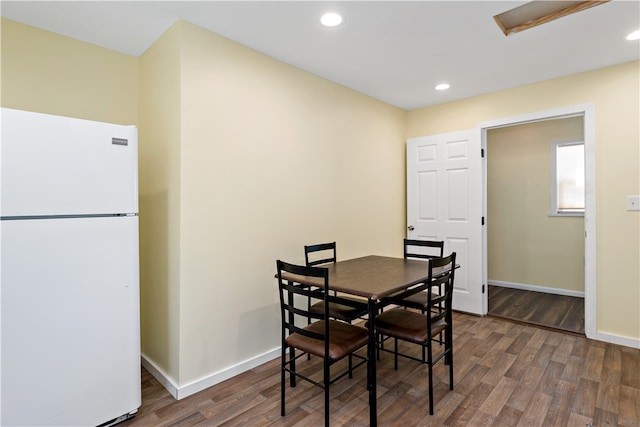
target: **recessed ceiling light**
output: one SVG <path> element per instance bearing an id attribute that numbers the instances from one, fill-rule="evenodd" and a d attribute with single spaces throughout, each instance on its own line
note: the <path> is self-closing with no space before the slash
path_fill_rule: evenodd
<path id="1" fill-rule="evenodd" d="M 322 24 L 329 27 L 333 27 L 339 25 L 342 21 L 342 16 L 336 13 L 332 12 L 323 15 L 320 20 Z"/>
<path id="2" fill-rule="evenodd" d="M 626 38 L 626 40 L 632 41 L 633 40 L 640 40 L 640 29 L 629 34 Z"/>
<path id="3" fill-rule="evenodd" d="M 435 86 L 435 88 L 436 90 L 441 91 L 446 90 L 450 88 L 450 85 L 446 83 L 442 83 Z"/>

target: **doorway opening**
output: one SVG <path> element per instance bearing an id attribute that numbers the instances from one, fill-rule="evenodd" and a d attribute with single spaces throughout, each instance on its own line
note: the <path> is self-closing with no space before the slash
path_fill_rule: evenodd
<path id="1" fill-rule="evenodd" d="M 488 131 L 486 156 L 487 176 L 488 308 L 488 314 L 528 323 L 584 334 L 584 161 L 583 156 L 574 156 L 580 168 L 572 164 L 574 158 L 567 156 L 565 168 L 557 168 L 558 160 L 554 148 L 583 140 L 583 116 L 576 116 L 496 128 Z M 573 204 L 581 204 L 582 211 L 559 211 L 558 199 L 562 201 L 572 195 L 575 188 L 581 195 Z"/>
<path id="2" fill-rule="evenodd" d="M 592 337 L 595 333 L 596 318 L 595 259 L 595 186 L 594 113 L 593 106 L 589 104 L 535 113 L 522 116 L 510 117 L 481 123 L 482 148 L 490 157 L 491 147 L 488 141 L 492 131 L 498 129 L 547 121 L 576 118 L 580 123 L 585 150 L 585 209 L 581 224 L 577 226 L 580 236 L 573 235 L 574 243 L 576 239 L 582 240 L 583 255 L 581 273 L 583 274 L 584 318 L 582 332 L 578 328 L 577 333 L 583 332 L 588 337 Z M 581 291 L 575 284 L 567 286 L 561 285 L 557 287 L 569 287 L 568 292 L 561 290 L 559 295 L 545 296 L 545 285 L 540 289 L 510 289 L 509 293 L 518 291 L 515 293 L 544 291 L 540 294 L 530 294 L 529 296 L 538 297 L 538 303 L 562 302 L 564 308 L 559 308 L 555 310 L 566 310 L 571 305 L 575 305 L 575 301 L 571 302 L 563 301 L 563 296 L 580 298 Z M 489 276 L 489 259 L 492 255 L 487 232 L 488 227 L 483 227 L 483 283 L 490 285 L 493 278 Z M 491 212 L 488 212 L 488 194 L 487 160 L 485 156 L 483 163 L 483 201 L 484 199 L 483 212 L 487 219 L 487 225 L 491 226 Z M 546 269 L 546 263 L 539 261 L 532 266 L 520 265 L 516 266 L 521 270 Z M 484 313 L 489 312 L 489 294 L 497 288 L 488 287 L 488 292 L 484 294 Z M 521 254 L 513 259 L 519 264 L 531 259 L 531 254 Z M 531 224 L 528 218 L 518 217 L 521 226 L 526 228 Z M 518 295 L 520 303 L 527 300 L 525 295 Z M 534 241 L 533 248 L 544 252 L 545 248 L 537 248 Z M 502 282 L 509 282 L 508 278 Z M 530 318 L 534 315 L 529 313 Z M 557 218 L 563 220 L 568 218 Z"/>

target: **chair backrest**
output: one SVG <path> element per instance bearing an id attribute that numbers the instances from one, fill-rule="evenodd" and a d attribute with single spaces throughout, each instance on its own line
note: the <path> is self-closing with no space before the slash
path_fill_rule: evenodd
<path id="1" fill-rule="evenodd" d="M 427 299 L 428 305 L 426 312 L 431 314 L 428 318 L 429 330 L 432 324 L 444 318 L 447 324 L 451 324 L 452 318 L 452 302 L 456 261 L 456 252 L 452 252 L 449 256 L 438 258 L 433 258 L 429 260 L 429 264 L 428 297 Z M 439 291 L 436 293 L 432 292 L 435 288 Z M 431 309 L 437 307 L 437 310 Z"/>
<path id="2" fill-rule="evenodd" d="M 337 259 L 336 254 L 336 242 L 332 242 L 328 243 L 324 243 L 311 245 L 305 245 L 304 249 L 305 251 L 305 262 L 307 266 L 315 266 L 332 262 L 336 262 Z"/>
<path id="3" fill-rule="evenodd" d="M 417 240 L 404 238 L 404 258 L 408 259 L 412 258 L 417 259 L 426 259 L 439 258 L 443 257 L 444 249 L 444 241 Z"/>
<path id="4" fill-rule="evenodd" d="M 327 340 L 325 354 L 328 354 L 328 332 L 327 336 L 304 329 L 308 324 L 310 319 L 325 322 L 325 331 L 329 330 L 328 326 L 329 316 L 327 316 L 329 299 L 325 291 L 329 285 L 328 272 L 327 268 L 296 265 L 277 260 L 277 275 L 281 310 L 282 332 L 282 339 L 291 334 L 296 333 L 319 340 Z M 299 284 L 291 275 L 305 276 L 309 278 L 319 278 L 318 286 L 308 286 Z M 312 312 L 307 302 L 309 298 L 324 301 L 324 312 Z M 295 298 L 299 295 L 305 298 Z M 283 277 L 287 273 L 287 278 Z"/>
<path id="5" fill-rule="evenodd" d="M 427 280 L 423 283 L 403 292 L 403 299 L 426 290 L 428 294 L 426 300 L 428 305 L 425 310 L 426 313 L 433 312 L 434 316 L 429 316 L 429 325 L 441 319 L 446 317 L 447 322 L 451 322 L 452 299 L 454 282 L 456 253 L 454 252 L 448 256 L 429 259 Z"/>

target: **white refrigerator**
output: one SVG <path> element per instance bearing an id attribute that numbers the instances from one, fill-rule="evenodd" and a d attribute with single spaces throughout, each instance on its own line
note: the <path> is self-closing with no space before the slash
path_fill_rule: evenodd
<path id="1" fill-rule="evenodd" d="M 89 426 L 108 425 L 134 415 L 141 403 L 140 364 L 137 148 L 137 129 L 133 126 L 124 126 L 2 108 L 0 151 L 1 319 L 0 426 Z"/>

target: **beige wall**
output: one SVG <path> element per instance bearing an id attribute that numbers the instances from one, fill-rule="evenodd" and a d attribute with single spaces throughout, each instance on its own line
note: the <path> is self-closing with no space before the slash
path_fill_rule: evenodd
<path id="1" fill-rule="evenodd" d="M 1 23 L 1 55 L 2 103 L 3 107 L 127 125 L 137 124 L 138 112 L 138 58 L 122 54 L 2 18 Z"/>
<path id="2" fill-rule="evenodd" d="M 487 132 L 487 214 L 488 280 L 584 292 L 584 218 L 549 216 L 550 209 L 551 153 L 550 145 L 552 141 L 572 140 L 577 141 L 583 138 L 583 117 L 573 117 L 492 129 Z"/>
<path id="3" fill-rule="evenodd" d="M 180 383 L 188 382 L 279 346 L 279 312 L 273 277 L 276 258 L 304 263 L 303 244 L 337 240 L 339 259 L 375 253 L 400 254 L 404 225 L 404 149 L 406 113 L 400 110 L 289 66 L 186 22 L 180 22 L 181 43 L 180 240 L 180 330 L 181 366 Z"/>
<path id="4" fill-rule="evenodd" d="M 595 107 L 597 274 L 597 328 L 599 332 L 636 339 L 640 338 L 640 215 L 636 212 L 626 211 L 626 196 L 640 194 L 640 61 L 629 63 L 534 84 L 409 112 L 408 138 L 473 128 L 481 122 L 582 104 L 592 103 Z"/>
<path id="5" fill-rule="evenodd" d="M 179 32 L 177 27 L 169 30 L 140 57 L 139 171 L 141 278 L 141 345 L 143 356 L 175 384 L 179 385 L 180 350 L 180 247 L 180 119 L 181 115 L 180 80 Z"/>

